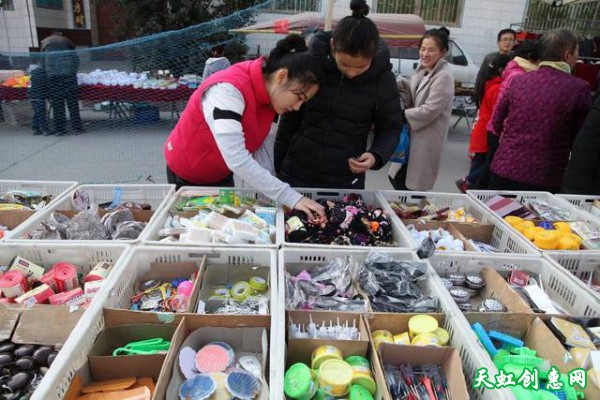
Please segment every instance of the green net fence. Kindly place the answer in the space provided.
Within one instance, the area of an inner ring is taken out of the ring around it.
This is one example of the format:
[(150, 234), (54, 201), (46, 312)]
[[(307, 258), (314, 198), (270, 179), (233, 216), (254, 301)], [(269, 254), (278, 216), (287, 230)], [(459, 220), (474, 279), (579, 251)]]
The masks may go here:
[(150, 180), (164, 182), (166, 178), (162, 148), (165, 140), (193, 92), (201, 82), (206, 62), (211, 56), (211, 49), (216, 45), (224, 45), (226, 58), (232, 63), (266, 54), (284, 34), (243, 34), (231, 32), (256, 23), (283, 18), (280, 9), (300, 11), (320, 9), (320, 1), (312, 1), (297, 5), (274, 0), (238, 10), (224, 17), (181, 29), (142, 37), (105, 46), (65, 51), (61, 38), (46, 39), (46, 51), (37, 53), (0, 53), (0, 159), (0, 176), (4, 179), (74, 180), (100, 183)]

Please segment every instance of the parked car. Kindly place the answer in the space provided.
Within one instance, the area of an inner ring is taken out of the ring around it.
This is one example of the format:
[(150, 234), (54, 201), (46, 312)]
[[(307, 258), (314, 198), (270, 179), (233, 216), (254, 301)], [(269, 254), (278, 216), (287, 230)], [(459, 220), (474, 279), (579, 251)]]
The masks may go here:
[[(464, 87), (470, 88), (474, 87), (476, 78), (479, 70), (479, 65), (475, 64), (473, 60), (466, 50), (455, 40), (451, 39), (449, 44), (450, 48), (446, 55), (446, 59), (449, 63), (454, 76), (455, 82)], [(390, 47), (392, 67), (394, 73), (398, 76), (410, 77), (419, 64), (419, 49), (416, 47)]]

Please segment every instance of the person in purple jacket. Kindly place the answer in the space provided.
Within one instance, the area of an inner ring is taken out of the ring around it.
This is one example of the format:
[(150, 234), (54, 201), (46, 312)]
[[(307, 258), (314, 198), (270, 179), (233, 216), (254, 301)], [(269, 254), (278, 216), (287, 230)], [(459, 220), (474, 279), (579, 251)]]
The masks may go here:
[(578, 58), (578, 39), (571, 30), (557, 29), (545, 33), (541, 39), (541, 48), (539, 70), (515, 77), (505, 93), (498, 101), (492, 121), (496, 133), (501, 137), (498, 149), (491, 166), (490, 189), (497, 190), (538, 191), (559, 192), (575, 136), (583, 124), (591, 104), (591, 89), (586, 81), (571, 76), (571, 72)]

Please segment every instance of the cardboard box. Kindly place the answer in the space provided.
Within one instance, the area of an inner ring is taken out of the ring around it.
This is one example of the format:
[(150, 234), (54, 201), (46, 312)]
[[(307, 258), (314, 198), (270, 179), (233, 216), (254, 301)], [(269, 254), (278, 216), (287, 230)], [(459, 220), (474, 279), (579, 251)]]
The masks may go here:
[(136, 377), (152, 377), (155, 383), (158, 379), (160, 371), (167, 354), (141, 355), (127, 355), (111, 356), (114, 350), (131, 342), (156, 338), (160, 338), (171, 341), (177, 326), (173, 324), (166, 324), (132, 324), (113, 326), (107, 326), (96, 339), (88, 357), (91, 373), (95, 380), (105, 380), (121, 378), (122, 371), (136, 371)]
[(53, 345), (65, 343), (73, 331), (84, 311), (83, 309), (71, 310), (69, 307), (40, 305), (21, 310), (20, 317), (12, 336), (12, 340), (16, 343), (43, 345)]
[[(287, 346), (287, 356), (285, 362), (285, 369), (298, 362), (302, 362), (310, 367), (311, 363), (312, 352), (317, 348), (321, 346), (329, 345), (337, 347), (342, 353), (344, 358), (352, 355), (356, 355), (364, 357), (368, 359), (371, 365), (374, 379), (377, 385), (377, 390), (374, 397), (377, 400), (384, 399), (385, 386), (386, 386), (384, 375), (374, 348), (370, 342), (356, 341), (338, 341), (311, 339), (289, 339)], [(343, 314), (344, 319), (347, 314)], [(283, 392), (280, 397), (283, 398)], [(325, 314), (333, 314), (331, 313), (322, 313)]]
[[(264, 377), (268, 379), (267, 368), (268, 342), (266, 328), (220, 328), (205, 327), (200, 320), (191, 317), (184, 318), (174, 334), (172, 344), (164, 365), (164, 370), (172, 373), (162, 373), (157, 384), (155, 395), (154, 399), (178, 399), (179, 388), (184, 380), (178, 365), (179, 350), (184, 347), (190, 347), (196, 351), (210, 342), (217, 340), (226, 342), (235, 349), (236, 357), (243, 355), (255, 355), (262, 364)], [(269, 400), (269, 388), (264, 381), (257, 400)]]
[(270, 289), (273, 285), (271, 279), (269, 266), (246, 266), (224, 265), (207, 265), (203, 272), (201, 286), (198, 297), (198, 313), (204, 313), (200, 310), (204, 308), (205, 313), (212, 314), (220, 307), (224, 305), (224, 301), (212, 298), (212, 290), (217, 287), (230, 286), (240, 281), (244, 281), (248, 282), (251, 277), (256, 276), (263, 278), (268, 282), (269, 288), (263, 295), (268, 298), (267, 306), (259, 314), (266, 315), (270, 314)]
[(10, 230), (13, 230), (35, 213), (34, 211), (18, 210), (5, 210), (0, 212), (0, 225), (5, 226)]
[[(466, 317), (470, 324), (480, 322), (486, 330), (493, 329), (514, 336), (523, 340), (526, 347), (536, 351), (538, 357), (549, 360), (551, 365), (556, 367), (562, 375), (567, 374), (572, 370), (579, 367), (576, 361), (571, 357), (569, 353), (558, 339), (541, 319), (532, 314), (467, 314)], [(600, 399), (600, 389), (591, 385), (588, 378), (588, 385), (584, 391), (585, 398), (594, 399)]]
[[(305, 362), (307, 353), (310, 356), (313, 350), (322, 345), (325, 340), (329, 346), (330, 345), (339, 349), (345, 357), (352, 355), (363, 355), (368, 353), (369, 339), (370, 338), (367, 326), (360, 314), (323, 312), (308, 311), (288, 311), (286, 325), (288, 348), (293, 351), (288, 352), (287, 362), (288, 366), (297, 362)], [(334, 324), (343, 324), (348, 323), (351, 327), (354, 323), (360, 334), (360, 340), (334, 340), (312, 339), (303, 339), (291, 338), (289, 335), (289, 325), (290, 321), (306, 325), (310, 323), (311, 317), (313, 322), (320, 325), (324, 323), (328, 326), (330, 321)], [(310, 359), (308, 364), (310, 367)]]
[[(383, 343), (379, 348), (379, 353), (381, 361), (383, 367), (388, 364), (397, 365), (420, 365), (433, 364), (442, 366), (449, 386), (451, 397), (454, 400), (458, 400), (469, 399), (464, 375), (462, 371), (462, 364), (457, 350), (452, 348), (421, 347), (397, 345)], [(384, 399), (389, 400), (393, 400), (386, 385), (386, 390), (384, 394)]]

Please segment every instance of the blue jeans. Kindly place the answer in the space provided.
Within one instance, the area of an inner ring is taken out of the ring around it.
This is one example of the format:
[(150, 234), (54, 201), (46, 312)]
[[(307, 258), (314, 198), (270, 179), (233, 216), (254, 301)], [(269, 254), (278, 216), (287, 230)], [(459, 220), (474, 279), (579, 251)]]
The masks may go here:
[(43, 131), (47, 130), (46, 107), (46, 103), (45, 99), (30, 99), (31, 104), (33, 109), (33, 114), (32, 127), (34, 131)]
[(469, 187), (473, 187), (477, 181), (486, 161), (487, 153), (475, 153), (471, 161), (470, 169), (469, 173), (466, 178), (467, 184), (468, 182)]

